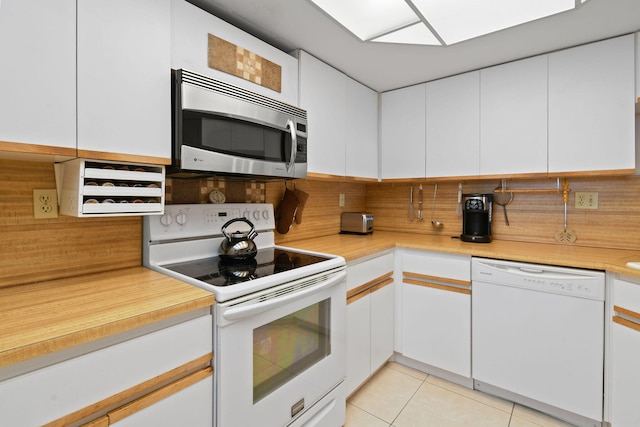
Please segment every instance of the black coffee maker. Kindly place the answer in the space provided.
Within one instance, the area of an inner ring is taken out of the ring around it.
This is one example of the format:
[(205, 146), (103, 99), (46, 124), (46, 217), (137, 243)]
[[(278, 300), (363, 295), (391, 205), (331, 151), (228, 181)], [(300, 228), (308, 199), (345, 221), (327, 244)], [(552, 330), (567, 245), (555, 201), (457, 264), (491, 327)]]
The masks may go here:
[(492, 239), (491, 233), (493, 194), (463, 194), (463, 201), (464, 205), (463, 216), (463, 230), (460, 239), (467, 242), (489, 243)]

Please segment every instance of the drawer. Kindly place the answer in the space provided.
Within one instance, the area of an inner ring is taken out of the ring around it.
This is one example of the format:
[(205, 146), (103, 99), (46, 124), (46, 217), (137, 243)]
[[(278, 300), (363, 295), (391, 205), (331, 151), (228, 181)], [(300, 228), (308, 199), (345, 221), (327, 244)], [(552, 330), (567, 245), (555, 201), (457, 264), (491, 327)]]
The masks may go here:
[(640, 313), (640, 279), (636, 280), (632, 278), (618, 276), (614, 281), (613, 304), (620, 307)]
[(469, 282), (471, 279), (471, 266), (470, 268), (471, 257), (467, 255), (463, 255), (415, 250), (404, 250), (402, 257), (402, 271), (430, 276), (457, 280)]
[(386, 252), (378, 256), (375, 256), (359, 262), (347, 263), (347, 290), (351, 290), (355, 288), (380, 277), (386, 275), (394, 270), (394, 257), (392, 252)]
[(213, 323), (211, 315), (206, 315), (132, 339), (0, 382), (0, 425), (41, 425), (93, 404), (212, 352), (212, 329)]

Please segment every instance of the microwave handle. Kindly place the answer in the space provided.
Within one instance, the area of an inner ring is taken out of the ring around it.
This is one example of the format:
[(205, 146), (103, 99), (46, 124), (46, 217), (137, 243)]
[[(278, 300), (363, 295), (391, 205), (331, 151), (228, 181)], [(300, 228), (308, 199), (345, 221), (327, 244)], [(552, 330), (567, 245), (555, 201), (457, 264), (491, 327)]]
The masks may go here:
[(295, 124), (292, 119), (287, 119), (287, 127), (291, 133), (291, 138), (292, 144), (290, 161), (286, 165), (286, 169), (288, 173), (292, 173), (295, 163), (297, 152), (297, 136)]

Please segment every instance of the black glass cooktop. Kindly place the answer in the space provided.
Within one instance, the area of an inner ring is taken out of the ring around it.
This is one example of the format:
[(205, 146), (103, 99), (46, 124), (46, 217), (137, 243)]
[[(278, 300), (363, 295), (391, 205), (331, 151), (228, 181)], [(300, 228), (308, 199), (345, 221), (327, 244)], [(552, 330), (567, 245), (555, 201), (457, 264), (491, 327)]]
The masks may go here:
[(291, 270), (324, 261), (328, 258), (297, 252), (276, 248), (258, 249), (257, 257), (242, 261), (233, 261), (223, 260), (219, 257), (214, 257), (163, 265), (162, 267), (215, 286), (228, 286)]

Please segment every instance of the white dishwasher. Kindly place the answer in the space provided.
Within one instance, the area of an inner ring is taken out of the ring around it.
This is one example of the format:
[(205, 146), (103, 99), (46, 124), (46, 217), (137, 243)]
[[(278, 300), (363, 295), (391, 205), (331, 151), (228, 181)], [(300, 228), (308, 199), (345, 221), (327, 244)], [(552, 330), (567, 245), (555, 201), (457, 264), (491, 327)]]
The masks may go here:
[(478, 258), (472, 259), (472, 374), (475, 389), (499, 396), (539, 410), (581, 426), (601, 426), (603, 418), (604, 299), (605, 281), (603, 272)]

